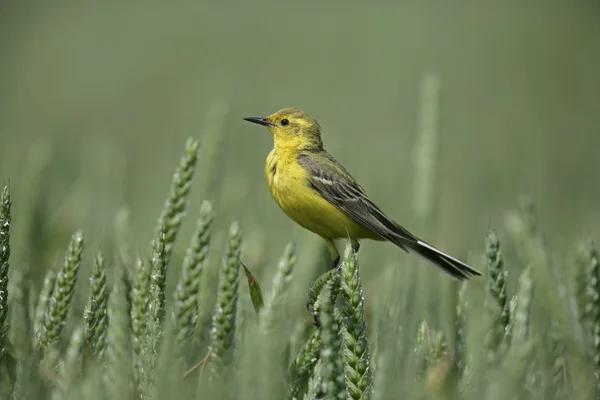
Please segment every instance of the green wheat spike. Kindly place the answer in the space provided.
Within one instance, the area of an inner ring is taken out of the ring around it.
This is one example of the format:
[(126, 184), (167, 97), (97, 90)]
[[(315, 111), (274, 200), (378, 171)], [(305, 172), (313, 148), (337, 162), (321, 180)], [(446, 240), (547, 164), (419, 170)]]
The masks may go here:
[(150, 297), (148, 307), (148, 311), (155, 320), (159, 323), (158, 327), (162, 321), (165, 314), (166, 304), (166, 275), (167, 271), (166, 254), (166, 234), (161, 231), (152, 244), (152, 257), (150, 261), (151, 272), (149, 285)]
[[(118, 263), (116, 265), (117, 270), (114, 276), (114, 282), (108, 300), (108, 305), (107, 309), (108, 319), (107, 341), (106, 352), (104, 359), (104, 366), (103, 377), (105, 390), (110, 395), (106, 398), (115, 399), (120, 398), (127, 399), (131, 392), (130, 383), (133, 377), (132, 370), (132, 359), (131, 344), (132, 334), (131, 329), (132, 321), (128, 311), (127, 298), (126, 272), (122, 264)], [(141, 258), (137, 260), (141, 264)]]
[(40, 292), (35, 310), (33, 325), (34, 338), (33, 343), (34, 348), (41, 348), (41, 340), (43, 336), (44, 326), (44, 319), (48, 310), (49, 302), (51, 296), (56, 282), (57, 273), (51, 269), (47, 271), (42, 288)]
[(144, 399), (154, 398), (156, 391), (156, 369), (160, 346), (161, 341), (164, 334), (162, 324), (165, 313), (164, 305), (165, 291), (165, 235), (160, 235), (158, 241), (153, 247), (155, 249), (152, 258), (152, 273), (150, 281), (150, 299), (147, 312), (146, 319), (147, 326), (145, 330), (145, 336), (141, 352), (142, 354), (142, 359), (140, 379), (140, 390)]
[(5, 339), (8, 329), (7, 319), (8, 313), (8, 285), (9, 271), (10, 243), (11, 213), (11, 200), (8, 186), (4, 185), (0, 199), (0, 361), (2, 360), (6, 351), (5, 347)]
[(576, 306), (577, 317), (585, 336), (584, 340), (591, 344), (592, 341), (592, 336), (591, 321), (588, 308), (588, 292), (590, 283), (589, 270), (589, 247), (584, 243), (579, 243), (576, 248), (574, 259), (575, 269), (575, 285), (574, 294)]
[(163, 320), (165, 314), (166, 298), (165, 292), (166, 288), (166, 235), (159, 235), (159, 236), (154, 245), (153, 244), (154, 252), (152, 258), (152, 273), (150, 279), (150, 301), (148, 310), (150, 317), (157, 321), (159, 327)]
[[(326, 400), (342, 399), (346, 398), (346, 391), (344, 377), (344, 366), (340, 363), (341, 353), (341, 343), (340, 330), (341, 328), (335, 315), (335, 300), (332, 295), (338, 290), (334, 286), (339, 286), (339, 275), (335, 275), (338, 279), (333, 279), (326, 285), (321, 294), (320, 311), (319, 317), (321, 325), (321, 338), (320, 359), (322, 363), (321, 383), (322, 387), (322, 391)], [(351, 396), (349, 398), (361, 398)], [(343, 318), (339, 318), (340, 323)]]
[(587, 260), (587, 267), (588, 285), (586, 291), (587, 295), (586, 314), (590, 320), (591, 328), (591, 343), (590, 354), (593, 361), (594, 373), (596, 378), (597, 390), (600, 397), (600, 257), (592, 242), (586, 246), (584, 258)]
[(237, 312), (241, 243), (242, 238), (239, 226), (237, 222), (231, 225), (229, 232), (229, 239), (219, 276), (217, 299), (215, 312), (214, 312), (211, 332), (210, 363), (213, 374), (217, 374), (220, 366), (230, 364), (234, 345)]
[(345, 360), (345, 373), (347, 390), (350, 399), (367, 399), (371, 397), (373, 388), (373, 380), (370, 354), (366, 326), (364, 318), (364, 301), (358, 268), (358, 258), (349, 244), (346, 249), (345, 259), (341, 271), (341, 297), (344, 320), (343, 341), (343, 352)]
[(138, 381), (141, 368), (141, 354), (142, 346), (146, 336), (147, 322), (147, 315), (148, 305), (150, 301), (150, 280), (151, 270), (144, 263), (142, 257), (137, 257), (134, 267), (134, 274), (135, 276), (131, 295), (132, 299), (131, 312), (131, 318), (132, 332), (131, 341), (133, 353), (134, 376)]
[[(140, 372), (139, 387), (140, 393), (143, 400), (153, 399), (156, 392), (156, 368), (159, 351), (159, 343), (162, 338), (163, 333), (160, 327), (157, 319), (157, 315), (152, 313), (154, 308), (151, 304), (149, 310), (146, 334), (142, 349), (141, 366)], [(152, 284), (150, 291), (151, 297), (155, 298), (158, 294), (158, 287)]]
[(538, 229), (538, 224), (534, 214), (534, 208), (530, 200), (524, 200), (519, 211), (508, 213), (506, 217), (506, 227), (513, 237), (518, 255), (523, 263), (530, 271), (530, 280), (535, 283), (536, 290), (545, 295), (544, 300), (533, 305), (539, 314), (551, 315), (557, 323), (557, 329), (561, 330), (568, 327), (572, 327), (574, 335), (582, 337), (577, 324), (573, 325), (569, 320), (564, 298), (560, 284), (557, 292), (557, 269), (553, 268), (553, 263), (542, 236)]
[(301, 348), (288, 369), (287, 375), (288, 385), (288, 399), (298, 399), (300, 392), (302, 386), (311, 375), (314, 367), (319, 358), (320, 344), (320, 340), (321, 330), (315, 330), (311, 336)]
[(106, 268), (103, 253), (100, 251), (96, 253), (94, 267), (90, 281), (91, 291), (86, 308), (84, 316), (85, 324), (85, 330), (84, 330), (86, 342), (91, 346), (95, 354), (99, 359), (102, 358), (106, 346), (107, 316), (108, 290), (106, 283)]
[(488, 264), (489, 275), (488, 284), (488, 289), (491, 296), (496, 300), (502, 312), (499, 323), (503, 334), (506, 330), (510, 321), (510, 311), (508, 305), (508, 299), (506, 283), (507, 272), (505, 269), (499, 240), (495, 231), (491, 230), (488, 234), (486, 241), (486, 253)]
[(77, 278), (78, 272), (81, 264), (84, 242), (83, 232), (78, 231), (72, 236), (63, 265), (57, 276), (54, 288), (49, 300), (47, 312), (44, 318), (44, 327), (42, 341), (43, 348), (48, 349), (59, 341), (66, 322)]
[(504, 268), (502, 254), (500, 248), (500, 243), (495, 231), (490, 230), (487, 235), (485, 240), (486, 252), (486, 257), (489, 271), (487, 287), (488, 289), (485, 302), (487, 314), (491, 320), (489, 330), (486, 335), (485, 340), (488, 357), (488, 362), (492, 363), (496, 362), (501, 344), (507, 334), (510, 320), (510, 316), (507, 297), (506, 280), (506, 272)]
[(531, 271), (528, 266), (521, 274), (519, 278), (516, 304), (515, 306), (513, 326), (511, 328), (513, 343), (521, 343), (525, 342), (529, 334), (530, 316), (531, 306), (533, 298), (533, 281), (531, 275)]
[(578, 244), (577, 250), (577, 263), (581, 266), (584, 284), (582, 285), (583, 289), (583, 295), (581, 300), (582, 310), (581, 316), (585, 332), (586, 338), (590, 346), (593, 347), (594, 339), (594, 324), (595, 314), (599, 312), (600, 304), (600, 292), (598, 286), (600, 286), (597, 277), (600, 273), (597, 266), (594, 262), (594, 256), (595, 249), (592, 242)]
[(312, 370), (307, 384), (307, 390), (302, 400), (310, 400), (323, 399), (324, 395), (322, 381), (323, 365), (321, 360), (319, 359)]
[(560, 399), (565, 398), (569, 390), (570, 379), (567, 364), (567, 349), (564, 342), (557, 334), (555, 324), (554, 322), (550, 331), (550, 353), (552, 357), (552, 364), (550, 374), (550, 387), (546, 390), (548, 390), (546, 398), (551, 398)]
[(174, 310), (174, 314), (176, 322), (176, 340), (180, 343), (189, 338), (196, 328), (196, 322), (201, 279), (204, 267), (208, 254), (214, 218), (214, 212), (210, 202), (204, 201), (200, 210), (200, 216), (197, 222), (195, 231), (183, 262), (181, 275), (175, 291)]
[(167, 199), (163, 207), (155, 232), (155, 244), (160, 235), (164, 234), (164, 257), (165, 267), (169, 263), (176, 238), (186, 213), (187, 201), (198, 158), (198, 142), (192, 138), (188, 138), (185, 144), (185, 149), (173, 177), (169, 194)]
[(457, 370), (462, 376), (466, 366), (466, 351), (465, 347), (466, 343), (466, 336), (467, 318), (466, 311), (467, 307), (466, 300), (466, 281), (459, 284), (458, 298), (456, 310), (455, 333), (455, 354), (454, 358), (455, 362), (455, 366)]

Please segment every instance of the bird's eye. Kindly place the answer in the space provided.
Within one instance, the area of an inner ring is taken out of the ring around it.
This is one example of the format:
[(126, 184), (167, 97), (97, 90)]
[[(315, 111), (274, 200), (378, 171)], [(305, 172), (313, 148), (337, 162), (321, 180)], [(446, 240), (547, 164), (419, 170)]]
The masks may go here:
[(289, 120), (287, 119), (282, 119), (281, 121), (281, 125), (283, 126), (287, 126), (289, 124)]

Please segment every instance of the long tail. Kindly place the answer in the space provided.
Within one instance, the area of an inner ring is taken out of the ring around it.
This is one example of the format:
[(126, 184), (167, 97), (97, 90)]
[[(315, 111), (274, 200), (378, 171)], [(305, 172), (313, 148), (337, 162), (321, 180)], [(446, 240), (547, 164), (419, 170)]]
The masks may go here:
[(418, 239), (415, 241), (403, 241), (402, 245), (406, 246), (417, 253), (428, 261), (432, 263), (454, 278), (460, 280), (469, 279), (472, 275), (481, 276), (480, 272), (474, 269), (465, 263), (444, 253), (432, 246)]

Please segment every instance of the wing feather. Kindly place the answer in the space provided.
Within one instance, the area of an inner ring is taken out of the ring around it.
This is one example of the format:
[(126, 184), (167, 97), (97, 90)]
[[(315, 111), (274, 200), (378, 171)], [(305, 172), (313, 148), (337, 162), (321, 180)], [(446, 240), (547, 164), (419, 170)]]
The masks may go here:
[(401, 241), (417, 242), (417, 238), (390, 219), (369, 199), (364, 190), (340, 164), (331, 156), (327, 153), (314, 155), (301, 154), (298, 158), (298, 162), (307, 170), (312, 188), (337, 208), (368, 229), (385, 239), (390, 240), (406, 250)]

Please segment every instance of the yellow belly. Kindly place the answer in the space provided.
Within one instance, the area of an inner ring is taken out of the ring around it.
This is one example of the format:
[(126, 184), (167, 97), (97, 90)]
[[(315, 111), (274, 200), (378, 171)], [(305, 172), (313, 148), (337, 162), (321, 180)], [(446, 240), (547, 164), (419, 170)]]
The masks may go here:
[(282, 160), (273, 160), (270, 154), (265, 167), (265, 174), (268, 186), (273, 198), (286, 215), (301, 226), (325, 238), (348, 238), (355, 239), (368, 238), (382, 240), (379, 236), (366, 229), (322, 197), (312, 188), (308, 182), (307, 172), (299, 165), (291, 160), (287, 163)]

